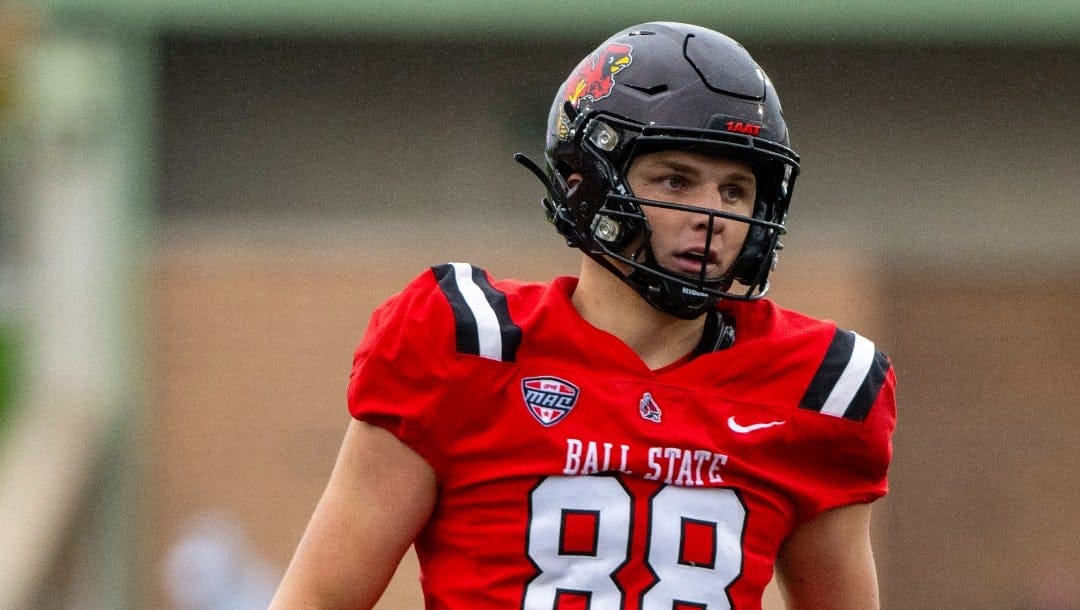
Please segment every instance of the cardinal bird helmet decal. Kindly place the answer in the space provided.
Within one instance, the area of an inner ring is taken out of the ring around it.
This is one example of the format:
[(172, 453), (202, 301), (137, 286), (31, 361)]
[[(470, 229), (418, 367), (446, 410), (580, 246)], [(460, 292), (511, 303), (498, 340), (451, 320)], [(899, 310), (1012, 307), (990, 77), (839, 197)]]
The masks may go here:
[[(615, 82), (615, 75), (632, 63), (632, 45), (617, 43), (610, 43), (598, 49), (581, 61), (572, 73), (565, 85), (565, 100), (578, 107), (583, 100), (597, 101), (610, 95)], [(568, 131), (568, 122), (564, 114), (559, 136), (565, 138)]]

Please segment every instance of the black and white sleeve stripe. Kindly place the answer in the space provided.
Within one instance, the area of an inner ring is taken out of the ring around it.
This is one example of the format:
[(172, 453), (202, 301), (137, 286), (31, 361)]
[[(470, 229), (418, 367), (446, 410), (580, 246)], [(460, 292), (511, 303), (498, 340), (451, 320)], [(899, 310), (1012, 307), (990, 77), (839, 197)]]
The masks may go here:
[(821, 363), (800, 403), (802, 408), (856, 421), (864, 420), (884, 383), (890, 365), (886, 356), (876, 349), (873, 342), (853, 332), (837, 329)]
[(517, 350), (521, 340), (521, 330), (510, 317), (505, 294), (492, 286), (483, 270), (464, 263), (450, 263), (432, 267), (437, 282), (452, 308), (456, 327), (457, 352), (508, 362), (515, 362)]

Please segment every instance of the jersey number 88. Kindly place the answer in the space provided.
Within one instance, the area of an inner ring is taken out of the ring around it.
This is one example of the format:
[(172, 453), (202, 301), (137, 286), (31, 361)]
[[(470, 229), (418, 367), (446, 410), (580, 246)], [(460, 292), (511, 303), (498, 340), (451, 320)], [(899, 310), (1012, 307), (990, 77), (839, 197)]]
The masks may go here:
[[(527, 554), (539, 572), (527, 585), (522, 605), (524, 610), (551, 610), (574, 598), (584, 601), (589, 610), (616, 610), (624, 607), (624, 595), (614, 576), (629, 560), (633, 501), (631, 494), (614, 476), (590, 477), (548, 477), (531, 491)], [(664, 486), (650, 499), (648, 514), (643, 523), (648, 529), (646, 564), (657, 581), (642, 594), (640, 610), (670, 610), (681, 606), (704, 610), (720, 610), (732, 607), (726, 589), (740, 575), (742, 563), (741, 538), (747, 512), (734, 489)]]

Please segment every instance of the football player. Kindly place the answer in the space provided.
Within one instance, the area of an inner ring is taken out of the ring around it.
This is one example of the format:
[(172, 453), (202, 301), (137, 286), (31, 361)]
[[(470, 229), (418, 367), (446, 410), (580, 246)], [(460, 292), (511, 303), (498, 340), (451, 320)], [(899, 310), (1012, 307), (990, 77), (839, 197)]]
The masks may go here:
[(422, 571), (421, 581), (428, 608), (619, 609), (688, 609), (759, 608), (765, 587), (776, 573), (789, 608), (877, 608), (878, 589), (869, 533), (871, 502), (885, 494), (895, 416), (893, 369), (870, 339), (780, 307), (765, 296), (799, 167), (773, 84), (741, 45), (716, 31), (679, 23), (647, 23), (619, 32), (581, 62), (559, 89), (549, 114), (544, 169), (518, 156), (544, 183), (546, 216), (568, 243), (584, 252), (580, 275), (537, 284), (498, 280), (470, 264), (452, 263), (429, 268), (374, 313), (356, 354), (348, 394), (352, 421), (329, 483), (278, 592), (276, 607), (369, 607), (376, 602), (409, 545), (415, 544)]

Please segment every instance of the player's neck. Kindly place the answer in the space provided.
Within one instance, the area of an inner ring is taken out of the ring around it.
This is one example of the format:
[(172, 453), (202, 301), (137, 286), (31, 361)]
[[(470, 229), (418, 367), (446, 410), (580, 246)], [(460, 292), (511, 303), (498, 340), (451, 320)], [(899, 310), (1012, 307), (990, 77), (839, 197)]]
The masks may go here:
[(697, 346), (704, 328), (704, 318), (685, 320), (660, 312), (649, 304), (629, 286), (590, 259), (585, 258), (572, 301), (579, 314), (590, 324), (619, 338), (638, 354), (641, 359), (652, 369), (658, 369), (682, 358)]

